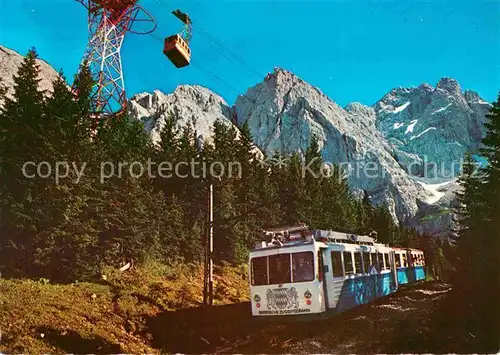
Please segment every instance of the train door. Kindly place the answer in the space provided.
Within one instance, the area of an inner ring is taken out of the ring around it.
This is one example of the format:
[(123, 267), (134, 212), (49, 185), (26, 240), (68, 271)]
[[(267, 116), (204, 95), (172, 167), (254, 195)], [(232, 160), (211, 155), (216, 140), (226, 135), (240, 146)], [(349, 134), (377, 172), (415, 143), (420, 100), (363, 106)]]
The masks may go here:
[(326, 248), (320, 248), (318, 252), (319, 282), (319, 291), (321, 296), (321, 300), (323, 300), (323, 304), (321, 308), (324, 310), (328, 310), (329, 306), (328, 301), (328, 294), (327, 285), (328, 273), (330, 269), (329, 265), (325, 263), (329, 260), (325, 256)]
[(393, 280), (394, 288), (397, 289), (398, 285), (397, 271), (396, 262), (396, 257), (399, 257), (399, 255), (396, 255), (395, 251), (393, 250), (389, 253), (390, 257), (390, 265), (392, 278)]
[(324, 289), (326, 306), (326, 310), (336, 308), (338, 304), (340, 293), (345, 282), (342, 249), (328, 248), (321, 248), (324, 264)]

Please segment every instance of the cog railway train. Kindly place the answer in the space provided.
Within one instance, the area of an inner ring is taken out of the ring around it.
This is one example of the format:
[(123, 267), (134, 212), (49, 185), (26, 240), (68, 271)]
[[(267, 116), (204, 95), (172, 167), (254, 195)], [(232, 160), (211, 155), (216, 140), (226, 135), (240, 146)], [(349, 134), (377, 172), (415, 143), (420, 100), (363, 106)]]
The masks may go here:
[(353, 235), (333, 231), (311, 230), (304, 226), (266, 230), (266, 241), (262, 241), (250, 253), (249, 263), (250, 267), (249, 278), (252, 316), (295, 316), (323, 317), (334, 313), (338, 313), (369, 302), (397, 291), (399, 285), (409, 284), (425, 279), (425, 262), (423, 250), (394, 248), (378, 243), (374, 237)]

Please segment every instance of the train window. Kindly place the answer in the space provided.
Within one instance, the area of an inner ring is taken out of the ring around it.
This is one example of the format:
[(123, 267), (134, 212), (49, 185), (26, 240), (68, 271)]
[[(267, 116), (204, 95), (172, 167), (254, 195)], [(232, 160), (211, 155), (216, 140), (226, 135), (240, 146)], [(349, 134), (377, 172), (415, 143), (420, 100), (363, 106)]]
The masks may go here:
[(402, 254), (402, 260), (403, 258), (402, 265), (404, 267), (408, 267), (407, 255), (406, 254)]
[(387, 270), (390, 269), (389, 259), (389, 255), (388, 253), (384, 253), (383, 256), (384, 256), (385, 268), (383, 269)]
[(353, 253), (344, 251), (343, 253), (344, 261), (345, 273), (348, 274), (353, 274), (354, 272), (354, 267), (352, 258), (352, 254)]
[(333, 251), (331, 252), (332, 264), (332, 271), (333, 277), (340, 277), (344, 276), (343, 272), (342, 263), (341, 252), (339, 251)]
[(291, 281), (290, 254), (280, 254), (278, 255), (273, 255), (269, 256), (269, 284), (279, 284), (290, 283)]
[(378, 262), (379, 270), (384, 270), (384, 262), (383, 253), (380, 253), (379, 251), (378, 256)]
[(259, 257), (251, 259), (251, 283), (255, 286), (264, 285), (268, 284), (267, 257)]
[(367, 273), (369, 272), (370, 258), (370, 253), (364, 252), (363, 255), (363, 260), (364, 272)]
[(364, 273), (363, 272), (363, 269), (361, 252), (356, 252), (354, 253), (355, 267), (355, 273), (360, 274)]
[(402, 255), (400, 254), (395, 254), (396, 263), (396, 267), (399, 267), (397, 268), (401, 267), (401, 259)]
[(314, 280), (314, 257), (313, 252), (301, 252), (297, 253), (292, 253), (292, 264), (293, 278), (293, 282), (301, 282), (310, 281)]
[[(319, 281), (322, 281), (323, 279), (324, 271), (324, 267), (323, 254), (320, 250), (320, 252), (318, 252), (317, 262), (318, 266), (318, 273), (317, 277)], [(314, 271), (314, 267), (313, 265), (313, 269)]]
[(376, 253), (371, 253), (371, 264), (375, 266), (377, 266), (377, 257)]

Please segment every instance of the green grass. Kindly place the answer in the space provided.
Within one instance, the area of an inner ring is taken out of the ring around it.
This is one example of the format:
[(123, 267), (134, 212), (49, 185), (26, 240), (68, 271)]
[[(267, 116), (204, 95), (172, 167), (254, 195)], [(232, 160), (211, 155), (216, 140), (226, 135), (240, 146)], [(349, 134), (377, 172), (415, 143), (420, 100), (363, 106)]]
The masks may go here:
[[(101, 283), (77, 283), (66, 285), (52, 285), (49, 280), (0, 280), (0, 326), (1, 332), (0, 351), (5, 353), (159, 353), (151, 345), (151, 337), (146, 326), (147, 320), (153, 318), (166, 311), (198, 306), (202, 303), (203, 271), (199, 265), (169, 267), (155, 263), (151, 263), (140, 268), (121, 273), (111, 269), (105, 270), (106, 280)], [(248, 300), (248, 286), (244, 268), (222, 266), (215, 269), (216, 274), (214, 283), (215, 295), (215, 304), (226, 304)]]

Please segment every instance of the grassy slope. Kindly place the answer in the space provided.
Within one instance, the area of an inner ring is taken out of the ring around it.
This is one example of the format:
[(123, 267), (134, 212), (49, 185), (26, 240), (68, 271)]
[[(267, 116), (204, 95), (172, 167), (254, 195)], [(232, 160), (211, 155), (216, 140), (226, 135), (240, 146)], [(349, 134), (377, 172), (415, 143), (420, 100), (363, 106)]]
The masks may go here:
[[(152, 337), (147, 326), (147, 321), (167, 311), (196, 306), (202, 302), (203, 272), (199, 266), (176, 268), (169, 268), (158, 265), (150, 265), (141, 269), (131, 270), (121, 274), (111, 270), (105, 271), (106, 279), (99, 283), (78, 283), (67, 285), (51, 285), (42, 281), (24, 280), (0, 280), (0, 324), (1, 330), (0, 351), (6, 353), (136, 353), (155, 353), (160, 352), (150, 346)], [(224, 304), (248, 300), (248, 286), (246, 278), (246, 269), (226, 267), (216, 268), (215, 287), (215, 304)], [(225, 275), (223, 278), (216, 275)]]

